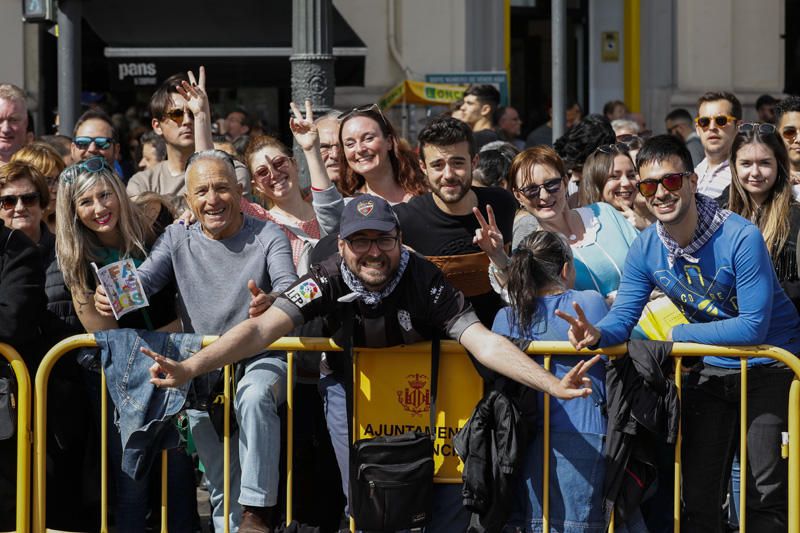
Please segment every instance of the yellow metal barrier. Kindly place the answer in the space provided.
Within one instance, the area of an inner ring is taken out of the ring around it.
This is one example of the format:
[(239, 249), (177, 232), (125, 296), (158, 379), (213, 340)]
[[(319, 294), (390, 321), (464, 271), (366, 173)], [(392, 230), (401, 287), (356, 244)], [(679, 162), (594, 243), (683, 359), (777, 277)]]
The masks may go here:
[[(783, 363), (796, 374), (790, 388), (789, 401), (789, 439), (785, 446), (788, 459), (788, 532), (800, 533), (800, 425), (800, 361), (792, 354), (782, 349), (766, 346), (740, 346), (729, 348), (687, 343), (674, 343), (672, 354), (675, 359), (675, 380), (680, 396), (682, 361), (683, 357), (721, 356), (736, 357), (742, 361), (742, 390), (746, 391), (747, 377), (746, 359), (750, 357), (767, 357)], [(87, 334), (69, 338), (56, 345), (47, 353), (36, 375), (36, 409), (34, 439), (34, 532), (44, 531), (45, 495), (46, 413), (46, 386), (52, 367), (62, 355), (77, 348), (96, 346), (93, 335)], [(545, 366), (550, 367), (550, 355), (587, 355), (599, 354), (616, 356), (625, 354), (625, 345), (620, 345), (600, 350), (576, 352), (568, 342), (534, 342), (526, 349), (529, 355), (546, 355)], [(293, 384), (294, 362), (290, 353), (287, 380), (288, 433), (287, 438), (287, 522), (292, 518), (292, 498), (291, 453), (293, 441)], [(269, 349), (290, 351), (342, 351), (330, 338), (285, 337), (270, 345)], [(230, 509), (229, 495), (230, 405), (230, 380), (226, 379), (224, 392), (226, 409), (224, 445), (225, 453), (225, 513), (229, 517)], [(681, 437), (679, 433), (675, 454), (674, 532), (680, 532), (680, 465)], [(391, 347), (392, 353), (417, 354), (430, 354), (430, 343), (419, 343), (414, 345)], [(20, 397), (31, 392), (24, 367), (17, 355), (15, 370), (20, 376), (20, 364), (23, 371), (19, 389)], [(441, 354), (463, 353), (463, 348), (455, 341), (442, 341)], [(746, 472), (746, 433), (740, 437), (740, 444), (745, 451), (741, 454), (741, 471)], [(744, 533), (745, 491), (743, 482), (741, 493), (741, 531)], [(544, 486), (545, 520), (549, 520), (549, 486)], [(544, 480), (549, 479), (549, 448), (545, 445), (545, 463)], [(746, 429), (746, 394), (742, 394), (742, 427)], [(549, 436), (549, 409), (545, 408), (545, 438)], [(360, 353), (381, 353), (384, 349), (359, 348)], [(166, 491), (162, 490), (162, 510), (166, 511)], [(166, 531), (166, 512), (162, 512), (162, 531)], [(203, 346), (214, 341), (218, 337), (204, 337)], [(21, 401), (20, 424), (29, 419), (23, 412)], [(3, 349), (5, 345), (0, 344), (0, 352), (10, 359)], [(103, 480), (103, 501), (105, 506), (105, 480)], [(108, 531), (105, 521), (102, 531)], [(545, 406), (550, 404), (546, 394)], [(103, 457), (105, 462), (105, 445), (103, 445)], [(105, 394), (102, 403), (105, 412)], [(161, 488), (167, 484), (164, 477)], [(24, 441), (20, 446), (25, 449)], [(106, 419), (103, 415), (103, 427)]]
[(0, 343), (0, 353), (10, 363), (17, 382), (17, 392), (16, 396), (17, 408), (17, 457), (16, 480), (16, 533), (27, 533), (30, 529), (30, 503), (31, 429), (31, 383), (28, 370), (20, 354), (8, 344)]

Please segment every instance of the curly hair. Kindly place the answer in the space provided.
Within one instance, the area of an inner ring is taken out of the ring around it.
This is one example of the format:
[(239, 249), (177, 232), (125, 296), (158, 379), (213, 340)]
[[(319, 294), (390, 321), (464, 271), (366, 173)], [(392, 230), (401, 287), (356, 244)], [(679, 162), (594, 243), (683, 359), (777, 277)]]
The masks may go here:
[(616, 135), (607, 118), (599, 114), (590, 114), (582, 119), (579, 123), (572, 127), (561, 137), (555, 141), (554, 147), (559, 156), (563, 159), (568, 169), (582, 166), (589, 155), (593, 153), (597, 147), (609, 144), (613, 144), (616, 140)]
[[(353, 118), (362, 117), (368, 118), (377, 123), (385, 139), (395, 140), (393, 149), (389, 149), (389, 157), (393, 172), (394, 179), (403, 190), (414, 195), (421, 195), (428, 191), (427, 180), (419, 165), (418, 158), (407, 142), (399, 137), (389, 121), (376, 109), (365, 109), (351, 112), (340, 124), (339, 133), (339, 140), (343, 147), (342, 133), (345, 123)], [(340, 166), (340, 185), (342, 193), (346, 196), (352, 196), (365, 186), (366, 181), (364, 177), (353, 170), (347, 163), (344, 150), (340, 150), (339, 162)]]

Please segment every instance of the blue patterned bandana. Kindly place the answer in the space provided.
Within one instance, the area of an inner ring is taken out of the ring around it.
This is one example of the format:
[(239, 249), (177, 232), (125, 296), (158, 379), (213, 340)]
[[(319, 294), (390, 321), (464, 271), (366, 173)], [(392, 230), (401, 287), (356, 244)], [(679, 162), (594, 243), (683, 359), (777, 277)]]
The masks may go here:
[[(361, 281), (346, 265), (343, 259), (340, 265), (340, 270), (346, 285), (352, 290), (354, 294), (366, 304), (373, 307), (377, 307), (383, 299), (392, 293), (401, 279), (408, 264), (410, 255), (406, 248), (402, 248), (399, 266), (394, 276), (384, 288), (381, 292), (376, 292), (370, 291), (366, 289)], [(352, 301), (349, 297), (347, 300)]]
[(697, 264), (700, 260), (693, 256), (713, 235), (730, 215), (731, 211), (719, 208), (716, 201), (702, 194), (696, 193), (695, 197), (698, 214), (698, 221), (696, 230), (690, 243), (685, 248), (681, 248), (677, 242), (667, 232), (662, 223), (658, 220), (656, 228), (658, 236), (668, 251), (668, 263), (671, 268), (676, 260), (681, 257), (691, 263)]

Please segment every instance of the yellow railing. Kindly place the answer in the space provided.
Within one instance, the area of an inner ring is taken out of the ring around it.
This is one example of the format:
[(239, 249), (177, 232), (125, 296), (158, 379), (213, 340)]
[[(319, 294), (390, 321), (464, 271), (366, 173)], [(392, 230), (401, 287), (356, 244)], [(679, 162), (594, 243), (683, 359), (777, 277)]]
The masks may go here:
[[(746, 391), (747, 375), (747, 357), (767, 357), (783, 363), (795, 373), (789, 396), (789, 441), (784, 447), (784, 456), (788, 457), (788, 532), (800, 533), (800, 446), (797, 439), (800, 434), (800, 360), (787, 351), (769, 346), (739, 347), (731, 348), (685, 343), (674, 343), (672, 355), (675, 360), (675, 380), (680, 396), (682, 361), (684, 357), (698, 357), (711, 355), (741, 358), (742, 391)], [(47, 383), (52, 367), (62, 355), (77, 348), (96, 346), (93, 335), (85, 334), (72, 337), (57, 344), (47, 353), (38, 370), (35, 383), (36, 403), (34, 442), (34, 500), (33, 529), (36, 533), (44, 531), (46, 501), (45, 494), (46, 416)], [(292, 520), (292, 462), (293, 430), (292, 410), (294, 405), (293, 386), (294, 362), (292, 351), (341, 351), (340, 347), (328, 338), (285, 337), (270, 345), (268, 349), (288, 351), (287, 394), (287, 522)], [(611, 357), (625, 354), (625, 346), (621, 345), (600, 350), (576, 352), (568, 342), (534, 342), (526, 349), (529, 355), (545, 355), (545, 367), (549, 368), (552, 356), (605, 354)], [(224, 503), (225, 515), (230, 516), (229, 488), (230, 414), (230, 381), (226, 372), (224, 395), (225, 408), (224, 459), (225, 496)], [(107, 532), (107, 481), (105, 477), (106, 451), (106, 395), (103, 393), (101, 402), (103, 433), (102, 457), (101, 531)], [(680, 466), (681, 440), (680, 433), (675, 447), (674, 532), (680, 532)], [(544, 480), (549, 479), (549, 397), (545, 394), (544, 415)], [(390, 348), (394, 353), (415, 354), (430, 354), (429, 342)], [(19, 389), (20, 399), (30, 392), (24, 367), (17, 355), (15, 370), (20, 376), (19, 366), (23, 371)], [(549, 531), (549, 486), (545, 483), (543, 494), (543, 530)], [(442, 341), (441, 354), (463, 353), (463, 348), (455, 341)], [(741, 480), (740, 531), (745, 532), (745, 479)], [(162, 472), (162, 531), (166, 531), (166, 477)], [(740, 456), (741, 472), (746, 472), (746, 434), (743, 430), (739, 441), (742, 449)], [(746, 428), (747, 394), (742, 394), (741, 407), (742, 415), (741, 427)], [(20, 428), (30, 420), (22, 408), (25, 402), (20, 401)], [(26, 443), (19, 439), (21, 458), (26, 454)], [(380, 353), (383, 349), (359, 349), (360, 353)], [(204, 337), (203, 346), (208, 345), (218, 337)], [(24, 498), (18, 494), (18, 505), (28, 505)], [(0, 344), (0, 351), (14, 363), (3, 350), (4, 345)], [(27, 438), (28, 431), (21, 432), (20, 436)], [(162, 454), (162, 461), (166, 461), (166, 454)], [(26, 471), (23, 463), (19, 471)], [(27, 488), (27, 476), (23, 476)], [(228, 532), (228, 520), (224, 527)]]
[(4, 343), (0, 343), (0, 353), (10, 364), (14, 373), (17, 383), (16, 401), (17, 405), (17, 432), (16, 505), (16, 533), (27, 533), (30, 529), (30, 499), (31, 433), (31, 383), (28, 370), (20, 354), (12, 347)]

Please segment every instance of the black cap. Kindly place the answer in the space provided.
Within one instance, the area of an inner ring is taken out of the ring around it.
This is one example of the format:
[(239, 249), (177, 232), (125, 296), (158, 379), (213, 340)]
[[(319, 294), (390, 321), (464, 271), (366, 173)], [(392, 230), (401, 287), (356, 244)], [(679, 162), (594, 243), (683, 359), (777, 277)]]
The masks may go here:
[(398, 227), (399, 222), (391, 206), (382, 198), (368, 194), (364, 194), (353, 198), (345, 207), (341, 215), (339, 237), (343, 239), (359, 231), (366, 230), (374, 230), (384, 232), (388, 232)]

